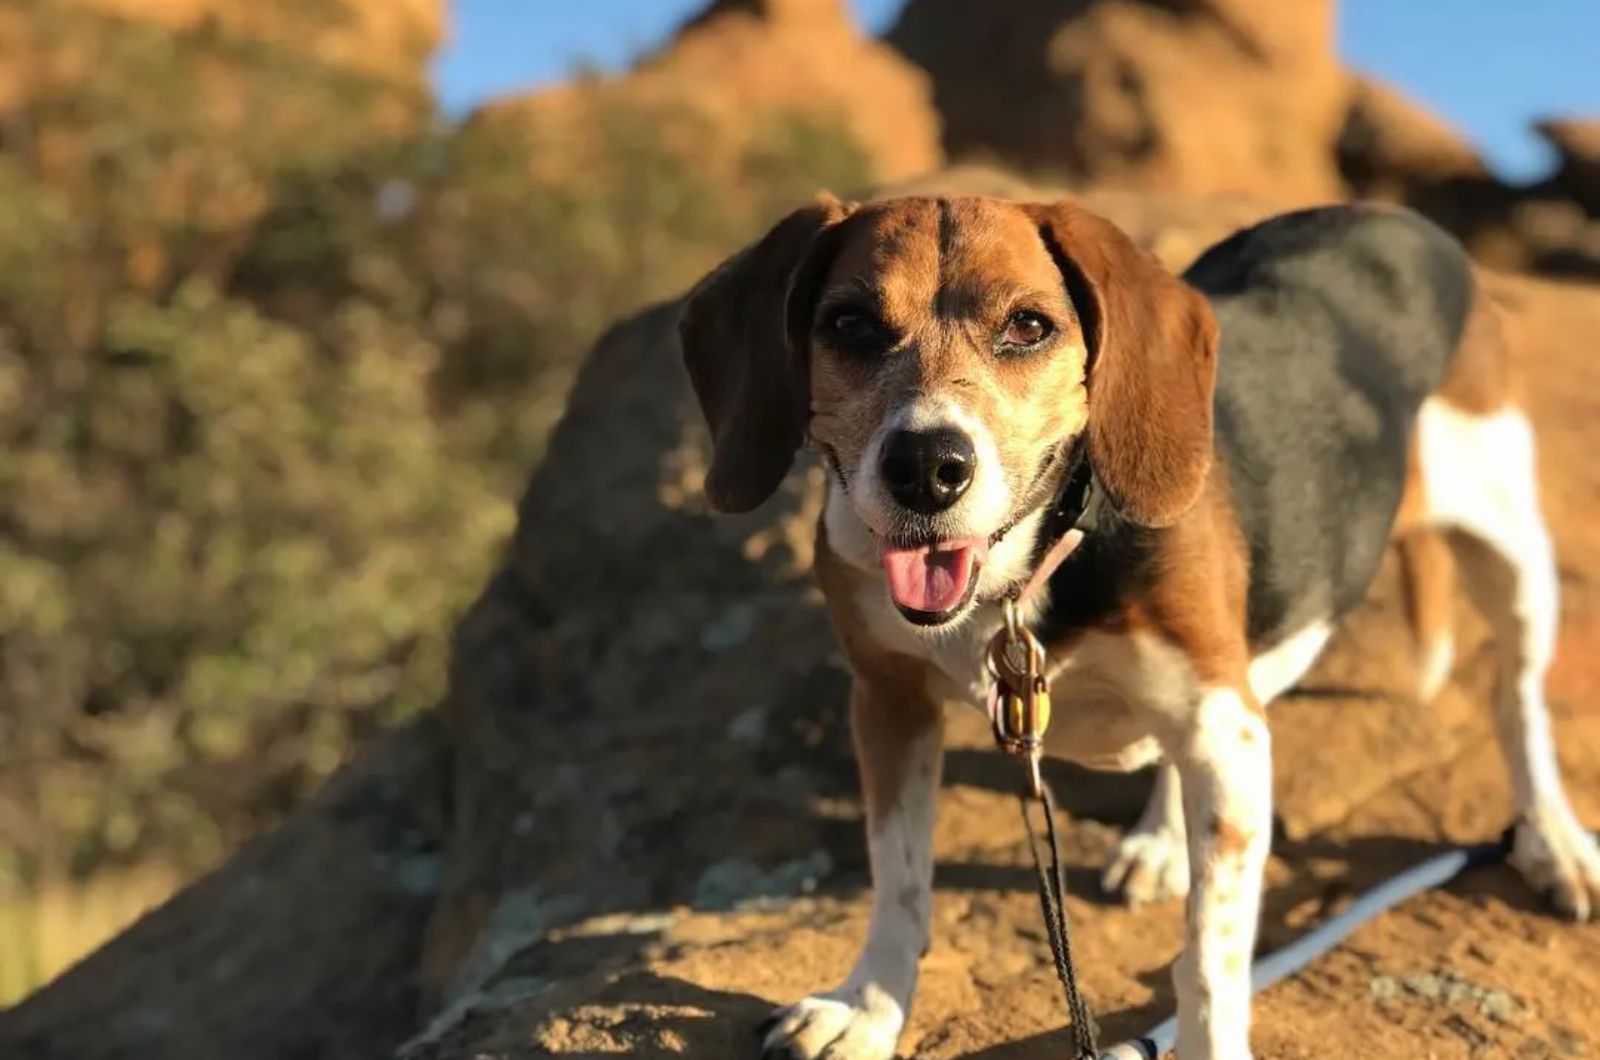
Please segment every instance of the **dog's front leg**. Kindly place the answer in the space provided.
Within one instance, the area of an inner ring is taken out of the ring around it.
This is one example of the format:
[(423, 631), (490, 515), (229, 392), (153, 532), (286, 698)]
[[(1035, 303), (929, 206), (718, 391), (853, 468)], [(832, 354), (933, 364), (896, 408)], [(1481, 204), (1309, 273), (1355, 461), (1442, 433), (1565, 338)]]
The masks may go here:
[(1250, 969), (1271, 826), (1272, 770), (1269, 733), (1263, 713), (1241, 681), (1240, 688), (1218, 687), (1203, 689), (1192, 718), (1172, 735), (1167, 751), (1181, 778), (1192, 878), (1188, 904), (1185, 948), (1175, 967), (1179, 1021), (1178, 1054), (1180, 1060), (1245, 1060), (1249, 1057)]
[(775, 1021), (763, 1044), (763, 1057), (838, 1060), (886, 1060), (893, 1056), (916, 983), (918, 960), (927, 947), (932, 889), (932, 834), (942, 755), (942, 712), (919, 692), (898, 685), (891, 687), (857, 677), (852, 694), (852, 726), (864, 801), (874, 899), (867, 941), (851, 973), (839, 988), (805, 999), (775, 1014)]

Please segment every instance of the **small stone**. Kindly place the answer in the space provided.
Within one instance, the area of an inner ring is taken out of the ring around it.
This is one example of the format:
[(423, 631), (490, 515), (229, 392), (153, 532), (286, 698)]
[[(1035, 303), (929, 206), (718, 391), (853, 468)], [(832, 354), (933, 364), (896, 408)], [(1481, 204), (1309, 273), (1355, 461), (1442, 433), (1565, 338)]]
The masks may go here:
[(749, 750), (757, 749), (763, 743), (767, 729), (767, 709), (760, 706), (754, 706), (746, 709), (730, 720), (725, 730), (728, 739), (736, 745)]
[(1513, 997), (1503, 990), (1485, 990), (1479, 1000), (1479, 1009), (1484, 1015), (1497, 1022), (1505, 1024), (1514, 1024), (1522, 1022), (1526, 1018), (1527, 1012)]
[(400, 889), (411, 895), (422, 896), (434, 895), (438, 892), (442, 878), (442, 862), (437, 854), (420, 854), (396, 860), (393, 869), (393, 878)]
[(729, 858), (711, 865), (700, 876), (695, 887), (693, 904), (697, 909), (725, 911), (764, 899), (785, 898), (813, 892), (820, 881), (833, 871), (833, 861), (827, 850), (819, 849), (804, 857), (790, 860), (767, 872), (745, 858)]
[(1444, 986), (1439, 976), (1431, 974), (1417, 974), (1404, 977), (1402, 983), (1406, 990), (1415, 995), (1429, 1001), (1439, 1001), (1444, 993)]
[(703, 630), (700, 640), (702, 648), (709, 652), (724, 651), (738, 646), (749, 640), (756, 627), (757, 613), (754, 606), (746, 602), (732, 604), (722, 614)]

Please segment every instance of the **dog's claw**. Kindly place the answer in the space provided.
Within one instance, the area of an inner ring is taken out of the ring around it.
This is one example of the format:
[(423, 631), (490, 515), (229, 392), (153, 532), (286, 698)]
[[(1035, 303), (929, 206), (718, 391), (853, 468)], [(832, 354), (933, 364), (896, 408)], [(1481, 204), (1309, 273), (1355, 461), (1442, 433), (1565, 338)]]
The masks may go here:
[(1582, 886), (1575, 884), (1570, 887), (1554, 887), (1548, 890), (1544, 897), (1544, 904), (1563, 919), (1575, 923), (1584, 923), (1590, 919), (1593, 911), (1593, 901)]
[(1585, 923), (1600, 907), (1600, 846), (1569, 812), (1554, 812), (1518, 822), (1509, 861), (1537, 890), (1546, 906), (1568, 920)]
[(1102, 877), (1102, 887), (1107, 894), (1119, 896), (1130, 905), (1137, 906), (1185, 896), (1189, 890), (1190, 874), (1186, 841), (1182, 833), (1166, 829), (1143, 831), (1137, 829), (1128, 833), (1119, 844)]

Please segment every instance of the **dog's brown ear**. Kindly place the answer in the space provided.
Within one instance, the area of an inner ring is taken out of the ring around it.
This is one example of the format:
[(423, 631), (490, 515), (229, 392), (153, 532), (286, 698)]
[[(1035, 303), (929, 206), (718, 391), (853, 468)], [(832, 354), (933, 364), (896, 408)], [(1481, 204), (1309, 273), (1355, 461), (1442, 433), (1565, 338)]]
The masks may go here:
[(838, 223), (856, 209), (827, 196), (814, 205), (799, 209), (777, 224), (764, 238), (720, 266), (690, 292), (680, 319), (679, 330), (684, 359), (713, 441), (712, 462), (704, 485), (709, 501), (720, 512), (743, 512), (758, 506), (778, 488), (805, 436), (809, 413), (809, 334), (820, 286), (836, 251)]
[(1209, 471), (1213, 449), (1213, 399), (1218, 327), (1206, 300), (1108, 221), (1069, 202), (1027, 206), (1064, 277), (1088, 345), (1089, 451), (1093, 467), (1115, 506), (1132, 521), (1149, 526), (1171, 525), (1195, 502)]

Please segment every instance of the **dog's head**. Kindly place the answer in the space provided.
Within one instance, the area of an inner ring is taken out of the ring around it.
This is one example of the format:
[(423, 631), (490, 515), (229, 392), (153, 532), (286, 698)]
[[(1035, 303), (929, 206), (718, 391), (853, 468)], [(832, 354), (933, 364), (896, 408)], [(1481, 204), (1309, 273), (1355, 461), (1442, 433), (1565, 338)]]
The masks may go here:
[(808, 433), (835, 468), (852, 510), (877, 541), (890, 595), (909, 620), (939, 626), (965, 613), (977, 592), (983, 563), (1012, 528), (1055, 498), (1071, 449), (1085, 433), (1095, 475), (1122, 517), (1151, 527), (1171, 524), (1194, 502), (1211, 462), (1216, 326), (1206, 301), (1108, 222), (1068, 202), (1040, 206), (983, 199), (906, 198), (859, 206), (830, 200), (797, 211), (704, 280), (690, 295), (680, 324), (684, 356), (715, 443), (706, 489), (713, 505), (724, 511), (748, 511), (774, 492)]

